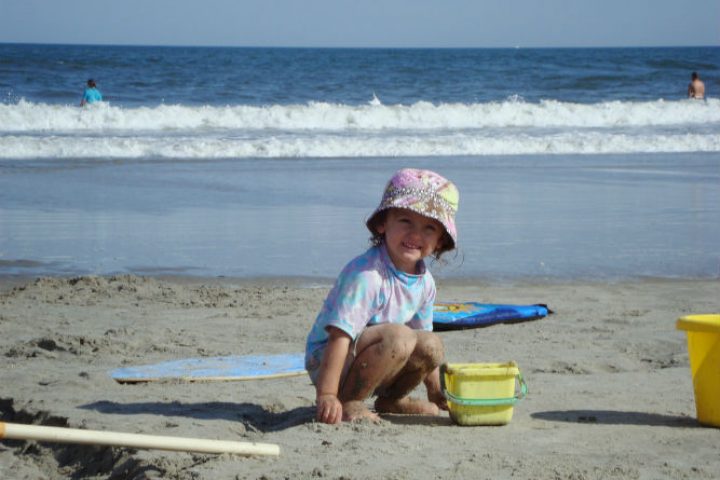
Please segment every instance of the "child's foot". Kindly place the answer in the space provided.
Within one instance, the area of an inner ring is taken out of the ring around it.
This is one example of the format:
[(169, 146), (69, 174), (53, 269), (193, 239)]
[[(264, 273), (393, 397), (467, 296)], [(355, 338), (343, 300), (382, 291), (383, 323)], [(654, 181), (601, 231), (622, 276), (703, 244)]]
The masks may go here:
[(380, 418), (378, 415), (368, 409), (362, 401), (348, 401), (343, 404), (343, 421), (349, 421), (351, 422), (366, 419), (375, 422), (379, 422)]
[(378, 412), (383, 413), (408, 414), (415, 415), (439, 415), (440, 411), (437, 405), (431, 402), (407, 397), (396, 399), (392, 399), (384, 397), (378, 397), (375, 403), (375, 408)]

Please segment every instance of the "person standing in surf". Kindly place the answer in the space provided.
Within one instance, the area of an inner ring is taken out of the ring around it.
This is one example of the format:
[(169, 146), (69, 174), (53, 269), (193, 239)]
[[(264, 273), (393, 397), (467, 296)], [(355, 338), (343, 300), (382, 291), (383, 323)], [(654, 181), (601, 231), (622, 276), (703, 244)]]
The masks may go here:
[(692, 72), (691, 77), (691, 81), (688, 87), (688, 98), (703, 99), (705, 95), (705, 84), (701, 81), (697, 72)]
[(87, 85), (84, 91), (83, 96), (80, 102), (80, 106), (83, 106), (87, 104), (91, 104), (97, 102), (102, 101), (102, 96), (101, 92), (97, 89), (96, 82), (92, 79), (87, 80)]
[[(455, 248), (457, 237), (455, 216), (458, 207), (459, 193), (455, 185), (435, 172), (408, 168), (399, 171), (389, 180), (379, 206), (365, 223), (372, 235), (372, 247), (345, 266), (327, 297), (307, 338), (305, 366), (316, 389), (316, 419), (329, 424), (362, 419), (379, 420), (378, 413), (437, 415), (448, 407), (440, 385), (439, 367), (445, 357), (441, 338), (432, 331), (433, 306), (436, 294), (434, 279), (426, 267), (424, 259), (429, 256), (439, 258), (441, 254)], [(422, 382), (427, 389), (427, 400), (411, 398), (409, 394)], [(374, 413), (363, 402), (373, 395), (377, 396)]]

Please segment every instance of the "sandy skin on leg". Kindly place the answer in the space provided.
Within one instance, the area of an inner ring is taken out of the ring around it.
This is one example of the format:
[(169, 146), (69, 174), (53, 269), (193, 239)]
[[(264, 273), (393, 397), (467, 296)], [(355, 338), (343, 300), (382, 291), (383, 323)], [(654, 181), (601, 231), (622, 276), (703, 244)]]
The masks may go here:
[[(413, 330), (403, 325), (384, 324), (368, 328), (360, 338), (356, 349), (357, 355), (348, 373), (340, 394), (340, 399), (343, 403), (343, 420), (350, 421), (367, 418), (375, 421), (378, 417), (365, 406), (363, 401), (368, 398), (377, 390), (382, 392), (375, 407), (380, 413), (438, 414), (437, 406), (431, 403), (407, 398), (407, 394), (421, 382), (434, 367), (432, 363), (442, 356), (442, 345), (438, 337), (436, 341), (425, 337), (425, 333)], [(417, 349), (420, 338), (421, 349)]]
[(429, 388), (427, 377), (435, 372), (442, 361), (444, 354), (442, 342), (436, 334), (424, 331), (412, 331), (416, 336), (416, 345), (410, 357), (401, 371), (390, 383), (387, 387), (380, 387), (375, 404), (375, 408), (378, 412), (387, 413), (422, 415), (439, 415), (439, 409), (438, 405), (430, 401), (408, 397), (409, 393), (424, 381)]

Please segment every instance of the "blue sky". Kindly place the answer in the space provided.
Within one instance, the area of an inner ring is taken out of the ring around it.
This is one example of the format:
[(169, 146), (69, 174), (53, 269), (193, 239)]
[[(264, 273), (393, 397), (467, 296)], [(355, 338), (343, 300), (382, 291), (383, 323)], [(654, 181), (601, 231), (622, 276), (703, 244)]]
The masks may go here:
[(515, 47), (666, 46), (720, 45), (720, 0), (495, 0), (140, 0), (0, 0), (0, 42), (160, 45), (295, 46), (348, 47)]

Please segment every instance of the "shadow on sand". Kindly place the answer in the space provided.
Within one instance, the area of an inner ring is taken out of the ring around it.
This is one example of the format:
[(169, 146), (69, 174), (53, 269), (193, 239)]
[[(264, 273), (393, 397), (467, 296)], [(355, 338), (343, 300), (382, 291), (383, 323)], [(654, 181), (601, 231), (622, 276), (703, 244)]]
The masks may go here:
[(415, 415), (385, 414), (381, 414), (381, 418), (386, 421), (393, 424), (402, 425), (440, 426), (453, 426), (454, 424), (447, 414), (442, 414), (439, 416)]
[[(303, 424), (313, 422), (316, 410), (314, 406), (298, 407), (288, 411), (274, 412), (257, 404), (247, 403), (213, 402), (193, 403), (171, 402), (155, 402), (121, 403), (109, 401), (99, 401), (77, 407), (86, 410), (94, 410), (104, 414), (129, 415), (139, 415), (143, 414), (160, 415), (170, 417), (185, 417), (206, 420), (218, 420), (237, 421), (243, 423), (248, 429), (260, 431), (265, 433), (280, 431)], [(453, 421), (446, 415), (432, 416), (384, 414), (380, 417), (389, 423), (401, 425), (453, 426)]]
[(629, 425), (658, 426), (692, 428), (699, 428), (703, 427), (693, 417), (685, 416), (667, 415), (654, 413), (627, 411), (599, 410), (565, 410), (563, 411), (549, 411), (532, 413), (531, 417), (548, 421), (578, 423), (598, 424), (605, 425)]
[(281, 431), (302, 424), (312, 422), (315, 414), (315, 407), (298, 407), (288, 411), (278, 412), (271, 411), (259, 405), (247, 403), (213, 402), (193, 403), (171, 402), (154, 402), (122, 403), (107, 401), (100, 401), (79, 406), (79, 408), (97, 411), (106, 414), (129, 415), (149, 414), (173, 417), (186, 417), (207, 420), (224, 420), (241, 422), (250, 429), (265, 432)]

